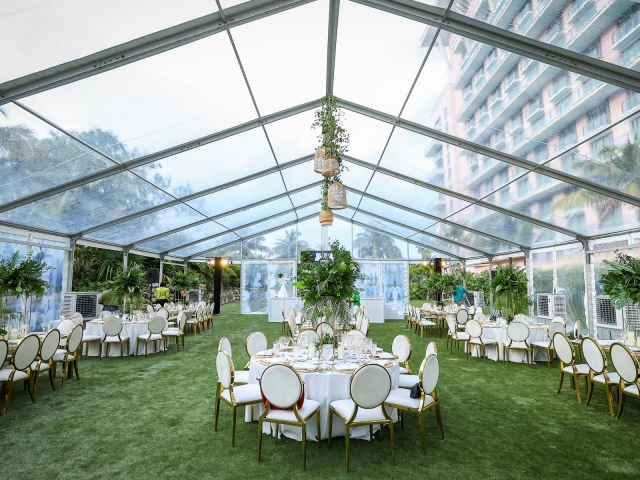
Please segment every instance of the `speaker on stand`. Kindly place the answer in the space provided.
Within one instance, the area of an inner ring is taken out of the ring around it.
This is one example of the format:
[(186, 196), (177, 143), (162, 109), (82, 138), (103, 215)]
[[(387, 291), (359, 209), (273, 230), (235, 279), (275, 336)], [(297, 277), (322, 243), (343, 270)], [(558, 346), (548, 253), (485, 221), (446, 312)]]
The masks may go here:
[(148, 268), (146, 274), (146, 281), (148, 284), (159, 283), (159, 269), (155, 268)]

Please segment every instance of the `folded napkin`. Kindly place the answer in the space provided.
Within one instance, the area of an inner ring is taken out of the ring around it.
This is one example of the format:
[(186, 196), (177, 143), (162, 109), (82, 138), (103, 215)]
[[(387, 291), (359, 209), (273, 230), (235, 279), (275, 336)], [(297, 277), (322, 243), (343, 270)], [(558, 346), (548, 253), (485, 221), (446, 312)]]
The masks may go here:
[(277, 357), (273, 358), (269, 358), (261, 359), (262, 362), (273, 364), (280, 363), (285, 363), (286, 361), (286, 360), (280, 357)]
[(272, 350), (267, 350), (263, 351), (260, 351), (256, 353), (256, 355), (261, 356), (269, 356), (273, 354)]
[(377, 356), (378, 357), (382, 359), (395, 359), (395, 356), (392, 354), (385, 352), (380, 352), (382, 353), (378, 353)]
[(317, 366), (318, 365), (308, 362), (296, 362), (292, 365), (294, 369), (309, 370), (315, 370)]
[(370, 360), (369, 363), (374, 363), (384, 367), (390, 362), (387, 360)]
[(358, 364), (336, 364), (335, 366), (334, 364), (334, 369), (341, 371), (350, 371), (354, 370), (358, 368)]

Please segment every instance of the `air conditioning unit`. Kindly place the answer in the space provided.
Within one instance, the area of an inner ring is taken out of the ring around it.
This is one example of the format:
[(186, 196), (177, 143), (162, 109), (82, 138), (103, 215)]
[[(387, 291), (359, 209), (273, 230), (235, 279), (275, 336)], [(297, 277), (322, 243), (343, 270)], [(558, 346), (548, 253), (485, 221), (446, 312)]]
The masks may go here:
[(103, 292), (67, 292), (63, 294), (63, 297), (61, 313), (65, 318), (69, 318), (73, 313), (78, 312), (82, 315), (84, 320), (91, 320), (97, 318), (102, 309), (102, 306), (98, 304), (98, 300), (102, 293)]
[(537, 297), (538, 317), (552, 319), (559, 316), (566, 320), (566, 299), (565, 295), (561, 294), (539, 293)]
[(190, 303), (195, 304), (199, 303), (202, 299), (202, 294), (201, 290), (190, 290), (188, 293), (188, 298), (190, 302)]
[(608, 295), (596, 295), (596, 326), (605, 328), (616, 329), (623, 329), (623, 311), (624, 309), (624, 317), (632, 330), (640, 329), (640, 310), (638, 306), (630, 301), (626, 305), (623, 310), (617, 309), (615, 309)]
[(465, 298), (466, 302), (465, 302), (468, 306), (472, 306), (476, 308), (485, 308), (484, 292), (480, 291), (470, 291), (465, 293)]

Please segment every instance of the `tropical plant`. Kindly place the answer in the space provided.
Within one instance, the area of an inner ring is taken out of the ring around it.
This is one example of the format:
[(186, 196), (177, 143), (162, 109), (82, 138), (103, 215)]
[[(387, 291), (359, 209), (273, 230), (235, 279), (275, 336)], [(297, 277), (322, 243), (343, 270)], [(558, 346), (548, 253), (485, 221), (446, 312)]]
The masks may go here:
[(427, 298), (428, 291), (427, 286), (427, 280), (433, 271), (431, 264), (421, 265), (413, 265), (409, 264), (409, 288), (410, 298), (423, 300)]
[(277, 240), (274, 245), (273, 252), (276, 258), (296, 258), (297, 253), (308, 249), (309, 245), (307, 241), (298, 239), (302, 234), (295, 229), (285, 230), (284, 234), (285, 234), (284, 238)]
[(502, 310), (504, 315), (508, 318), (512, 318), (517, 313), (527, 314), (528, 306), (533, 304), (533, 298), (528, 294), (527, 287), (527, 280), (524, 268), (518, 267), (511, 264), (504, 266), (498, 266), (491, 285), (494, 296), (494, 308)]
[(353, 241), (353, 245), (358, 251), (357, 258), (388, 259), (397, 259), (402, 258), (402, 251), (395, 245), (395, 241), (392, 237), (371, 229), (364, 228), (363, 232), (359, 232)]
[(112, 289), (115, 294), (115, 300), (120, 304), (122, 304), (123, 310), (127, 311), (127, 300), (131, 304), (130, 307), (134, 308), (139, 306), (142, 302), (143, 294), (146, 289), (145, 272), (135, 265), (132, 265), (119, 271), (114, 277)]
[(600, 282), (603, 287), (604, 293), (610, 296), (611, 302), (616, 309), (623, 309), (629, 301), (636, 303), (640, 303), (640, 260), (628, 255), (616, 252), (615, 260), (611, 261), (606, 260), (602, 261), (609, 267), (609, 271), (601, 276)]
[(426, 285), (427, 290), (432, 294), (431, 296), (437, 300), (439, 300), (438, 296), (443, 293), (449, 294), (455, 289), (457, 277), (454, 275), (443, 275), (437, 272), (435, 272), (427, 278)]
[(244, 242), (243, 243), (242, 248), (243, 258), (257, 258), (255, 259), (265, 258), (265, 255), (271, 254), (271, 250), (268, 246), (264, 244), (266, 241), (266, 236), (258, 236)]
[[(172, 290), (180, 292), (183, 291), (187, 292), (191, 290), (198, 289), (202, 281), (202, 277), (197, 273), (192, 271), (187, 273), (175, 272), (171, 278), (169, 285)], [(185, 297), (183, 302), (188, 303), (188, 297)]]

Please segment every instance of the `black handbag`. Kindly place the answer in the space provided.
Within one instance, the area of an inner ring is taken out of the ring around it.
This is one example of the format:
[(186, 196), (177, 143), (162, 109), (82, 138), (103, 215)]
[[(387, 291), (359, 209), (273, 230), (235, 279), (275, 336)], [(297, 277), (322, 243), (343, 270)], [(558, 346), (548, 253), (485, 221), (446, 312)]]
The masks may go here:
[(416, 383), (411, 389), (410, 393), (410, 397), (415, 399), (421, 397), (421, 391), (422, 391), (420, 383)]

